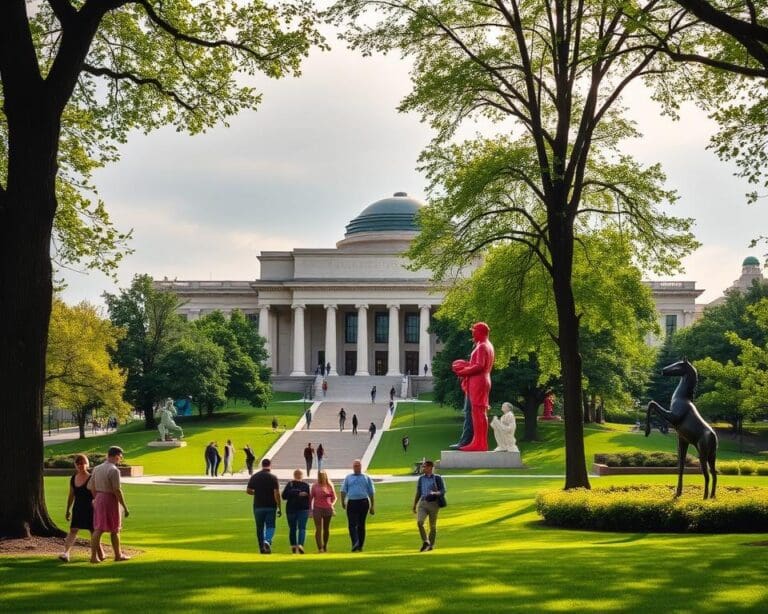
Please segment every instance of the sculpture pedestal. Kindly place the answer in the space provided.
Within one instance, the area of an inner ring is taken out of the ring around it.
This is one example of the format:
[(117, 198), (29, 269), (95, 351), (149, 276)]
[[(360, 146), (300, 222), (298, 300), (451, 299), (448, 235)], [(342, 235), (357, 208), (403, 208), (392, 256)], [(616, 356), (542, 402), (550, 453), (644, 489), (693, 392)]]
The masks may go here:
[(482, 468), (523, 468), (521, 457), (519, 452), (500, 451), (476, 452), (464, 452), (457, 450), (441, 450), (440, 469), (453, 468), (469, 469)]
[(147, 444), (149, 447), (166, 448), (179, 448), (187, 446), (187, 442), (180, 440), (173, 440), (171, 441), (152, 441)]

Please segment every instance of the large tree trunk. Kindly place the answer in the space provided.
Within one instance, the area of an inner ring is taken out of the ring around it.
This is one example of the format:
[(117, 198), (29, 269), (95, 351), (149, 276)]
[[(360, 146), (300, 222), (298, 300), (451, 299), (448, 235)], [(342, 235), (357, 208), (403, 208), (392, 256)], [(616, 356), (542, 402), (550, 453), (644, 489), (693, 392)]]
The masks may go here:
[(45, 365), (48, 329), (52, 297), (52, 269), (50, 257), (50, 241), (56, 205), (55, 188), (58, 122), (46, 122), (44, 109), (12, 110), (6, 97), (6, 113), (9, 130), (9, 159), (7, 189), (0, 197), (0, 352), (0, 504), (0, 537), (23, 537), (32, 534), (46, 536), (63, 535), (50, 518), (46, 508), (43, 486), (42, 404), (45, 381)]
[(540, 403), (539, 396), (535, 393), (531, 393), (524, 397), (524, 403), (522, 409), (525, 418), (524, 441), (538, 441), (538, 407)]
[(586, 466), (583, 435), (582, 388), (582, 361), (579, 349), (579, 318), (576, 312), (571, 280), (572, 272), (574, 240), (572, 222), (565, 213), (565, 208), (550, 207), (551, 212), (548, 217), (551, 247), (553, 288), (558, 318), (558, 337), (564, 393), (565, 451), (566, 477), (565, 488), (590, 487)]

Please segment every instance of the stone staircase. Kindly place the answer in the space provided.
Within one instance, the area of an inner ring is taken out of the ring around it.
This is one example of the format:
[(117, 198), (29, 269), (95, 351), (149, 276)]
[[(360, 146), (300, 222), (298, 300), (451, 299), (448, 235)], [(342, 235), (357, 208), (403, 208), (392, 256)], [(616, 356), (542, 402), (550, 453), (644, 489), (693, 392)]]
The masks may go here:
[(370, 401), (370, 391), (374, 384), (377, 388), (376, 401), (388, 404), (390, 390), (394, 386), (396, 393), (396, 398), (403, 398), (407, 391), (403, 390), (405, 377), (399, 376), (368, 376), (364, 377), (350, 376), (331, 376), (325, 379), (329, 385), (324, 398), (322, 390), (322, 378), (316, 378), (315, 387), (315, 401), (354, 401), (361, 402)]

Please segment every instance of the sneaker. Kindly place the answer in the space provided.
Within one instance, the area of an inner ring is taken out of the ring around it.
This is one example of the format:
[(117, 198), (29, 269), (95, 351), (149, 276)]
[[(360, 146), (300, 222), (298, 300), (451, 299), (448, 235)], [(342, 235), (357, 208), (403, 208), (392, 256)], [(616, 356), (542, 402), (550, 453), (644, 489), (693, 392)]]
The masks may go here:
[(361, 550), (359, 544), (355, 543), (352, 547), (351, 552), (356, 552)]
[(296, 547), (299, 554), (305, 554), (305, 552), (303, 546), (299, 545)]
[(424, 541), (420, 549), (420, 552), (423, 552), (429, 550), (431, 547), (429, 543), (430, 542)]
[(271, 554), (271, 546), (268, 542), (264, 542), (263, 547), (263, 553), (266, 554)]
[(68, 562), (70, 561), (70, 557), (68, 553), (62, 553), (58, 555), (59, 560), (60, 560), (63, 562)]
[(431, 544), (430, 543), (426, 549), (426, 551), (432, 551), (434, 548), (435, 547)]

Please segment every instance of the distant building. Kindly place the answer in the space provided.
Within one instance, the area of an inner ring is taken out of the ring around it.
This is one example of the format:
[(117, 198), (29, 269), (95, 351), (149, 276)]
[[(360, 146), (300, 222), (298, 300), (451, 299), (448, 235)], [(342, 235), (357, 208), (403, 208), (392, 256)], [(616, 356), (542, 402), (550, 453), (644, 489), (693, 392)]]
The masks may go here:
[(737, 290), (744, 292), (749, 289), (755, 280), (765, 281), (760, 261), (755, 256), (750, 256), (745, 258), (742, 264), (742, 271), (740, 277), (734, 281), (732, 285), (726, 290), (724, 294), (711, 302), (706, 306), (716, 306), (722, 304), (726, 298), (726, 293), (733, 290)]
[(660, 336), (649, 334), (645, 341), (652, 346), (657, 346), (662, 344), (665, 337), (681, 329), (691, 325), (698, 317), (699, 313), (695, 301), (705, 290), (697, 289), (695, 281), (647, 281), (646, 284), (650, 287), (658, 314), (658, 320), (660, 331)]

